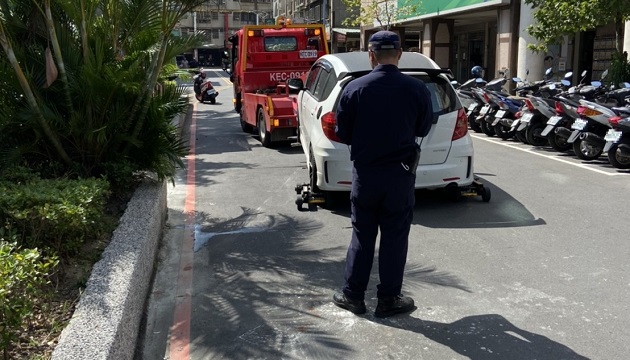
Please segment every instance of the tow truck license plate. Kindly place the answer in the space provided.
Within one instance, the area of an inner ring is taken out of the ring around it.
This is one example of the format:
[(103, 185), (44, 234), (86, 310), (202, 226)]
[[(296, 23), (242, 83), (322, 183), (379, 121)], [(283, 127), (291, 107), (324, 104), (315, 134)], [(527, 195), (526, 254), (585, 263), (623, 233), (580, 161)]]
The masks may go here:
[(299, 54), (299, 58), (317, 58), (317, 50), (300, 50)]

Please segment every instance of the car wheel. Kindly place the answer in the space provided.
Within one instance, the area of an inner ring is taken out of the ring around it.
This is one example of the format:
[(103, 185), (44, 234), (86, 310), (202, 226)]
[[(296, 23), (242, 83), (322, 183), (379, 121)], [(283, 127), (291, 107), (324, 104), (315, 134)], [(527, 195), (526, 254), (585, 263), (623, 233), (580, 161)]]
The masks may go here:
[(579, 138), (574, 141), (572, 145), (576, 156), (582, 160), (586, 160), (588, 161), (597, 159), (603, 152), (603, 148), (600, 146), (594, 146), (586, 142)]
[(267, 148), (271, 146), (271, 138), (270, 134), (266, 129), (266, 127), (265, 116), (262, 108), (259, 108), (258, 112), (257, 123), (260, 140), (263, 146)]
[(526, 133), (526, 137), (529, 144), (535, 146), (544, 146), (548, 144), (548, 141), (546, 137), (541, 137), (540, 135), (546, 126), (546, 124), (538, 123), (537, 124), (533, 124), (527, 128)]
[(319, 193), (321, 191), (320, 190), (317, 185), (317, 170), (316, 163), (313, 152), (312, 147), (309, 147), (310, 151), (309, 152), (309, 167), (308, 165), (309, 178), (311, 190), (313, 192)]
[(614, 167), (620, 169), (630, 169), (630, 157), (621, 156), (621, 154), (617, 151), (619, 144), (613, 144), (607, 153), (610, 164)]

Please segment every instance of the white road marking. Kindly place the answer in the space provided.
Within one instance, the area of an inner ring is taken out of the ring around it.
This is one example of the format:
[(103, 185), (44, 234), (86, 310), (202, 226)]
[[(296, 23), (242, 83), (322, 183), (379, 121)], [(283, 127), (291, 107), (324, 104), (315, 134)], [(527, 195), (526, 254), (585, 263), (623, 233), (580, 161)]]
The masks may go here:
[(499, 145), (507, 147), (539, 156), (581, 168), (598, 173), (609, 176), (626, 176), (630, 174), (626, 173), (613, 173), (599, 169), (593, 167), (598, 165), (581, 164), (570, 161), (559, 157), (554, 155), (541, 154), (530, 149), (507, 143), (485, 136), (486, 135), (470, 134), (473, 138), (482, 140), (490, 142)]

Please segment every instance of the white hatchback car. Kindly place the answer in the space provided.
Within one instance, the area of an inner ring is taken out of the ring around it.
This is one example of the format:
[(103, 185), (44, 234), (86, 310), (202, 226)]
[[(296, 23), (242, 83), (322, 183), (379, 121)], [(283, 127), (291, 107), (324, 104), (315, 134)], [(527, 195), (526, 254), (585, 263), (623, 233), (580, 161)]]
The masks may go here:
[[(351, 52), (325, 55), (318, 59), (307, 74), (305, 83), (298, 79), (290, 80), (290, 86), (294, 89), (301, 89), (297, 98), (297, 108), (299, 125), (298, 138), (306, 157), (312, 191), (320, 193), (350, 191), (352, 182), (352, 165), (348, 146), (336, 141), (335, 129), (336, 123), (335, 111), (343, 88), (351, 81), (370, 72), (371, 68), (367, 52)], [(422, 151), (416, 179), (416, 189), (432, 189), (449, 187), (455, 189), (471, 185), (474, 181), (473, 166), (473, 144), (467, 129), (467, 116), (447, 75), (451, 72), (442, 69), (431, 59), (419, 53), (404, 52), (399, 63), (399, 68), (402, 72), (422, 80), (430, 90), (434, 112), (434, 121), (429, 134), (424, 139), (417, 139)], [(387, 119), (383, 119), (383, 126), (387, 125)]]

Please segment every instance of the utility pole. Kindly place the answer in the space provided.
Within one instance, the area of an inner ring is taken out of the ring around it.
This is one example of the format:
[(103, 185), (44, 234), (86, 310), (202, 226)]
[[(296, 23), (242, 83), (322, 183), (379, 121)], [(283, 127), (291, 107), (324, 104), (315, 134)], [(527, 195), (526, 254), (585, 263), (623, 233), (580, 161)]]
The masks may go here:
[[(195, 35), (197, 32), (197, 16), (196, 11), (193, 11), (192, 16), (193, 14), (193, 28)], [(194, 61), (198, 61), (198, 50), (195, 46), (193, 54)]]

